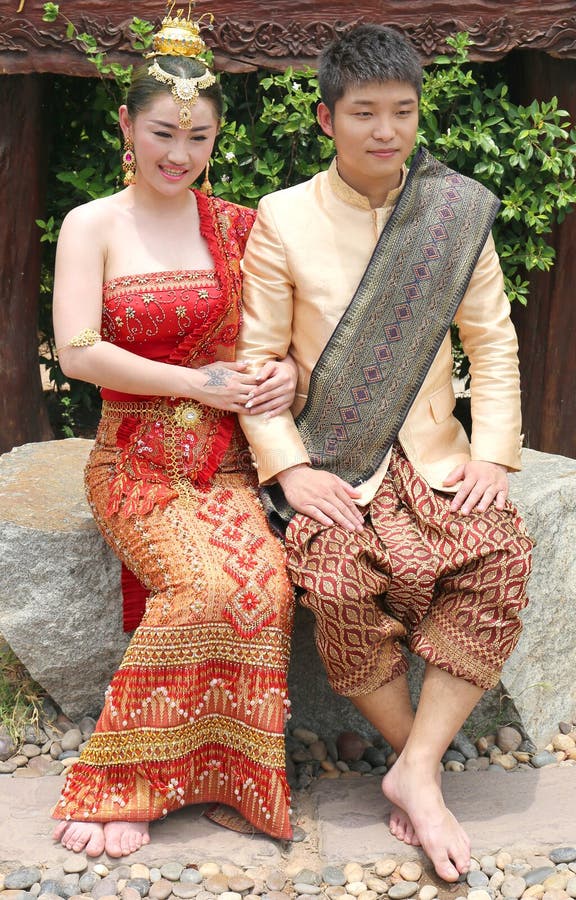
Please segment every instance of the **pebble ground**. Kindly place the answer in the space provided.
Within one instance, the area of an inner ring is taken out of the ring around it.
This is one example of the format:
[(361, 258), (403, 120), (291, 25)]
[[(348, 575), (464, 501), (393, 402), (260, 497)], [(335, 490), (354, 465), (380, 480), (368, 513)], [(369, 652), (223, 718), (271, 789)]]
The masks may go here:
[(31, 866), (16, 868), (0, 876), (0, 897), (9, 900), (33, 900), (41, 896), (45, 900), (170, 900), (309, 900), (378, 900), (382, 898), (392, 900), (432, 900), (444, 897), (472, 900), (519, 900), (524, 897), (542, 900), (565, 900), (576, 897), (576, 847), (558, 847), (544, 855), (519, 859), (504, 851), (472, 860), (472, 869), (458, 885), (432, 884), (419, 862), (383, 858), (368, 866), (352, 861), (342, 866), (325, 865), (316, 869), (287, 865), (283, 868), (241, 867), (209, 860), (199, 863), (180, 860), (164, 860), (153, 866), (119, 860), (116, 864), (95, 862), (80, 854), (71, 854), (62, 866), (47, 869)]
[[(159, 859), (149, 866), (137, 862), (137, 854), (127, 859), (104, 862), (71, 852), (63, 864), (52, 868), (0, 863), (0, 900), (107, 900), (173, 900), (330, 900), (406, 900), (411, 897), (420, 900), (522, 900), (576, 900), (576, 846), (560, 846), (519, 859), (506, 850), (472, 859), (471, 871), (455, 886), (436, 880), (417, 861), (382, 857), (369, 865), (354, 861), (354, 838), (351, 834), (349, 863), (342, 865), (319, 864), (305, 869), (286, 852), (281, 865), (241, 867), (220, 860), (191, 858)], [(317, 779), (340, 779), (382, 776), (394, 762), (394, 756), (386, 746), (376, 746), (355, 732), (343, 732), (336, 740), (323, 739), (309, 728), (295, 727), (287, 733), (288, 769), (296, 798), (305, 798), (309, 786)], [(537, 749), (519, 727), (506, 726), (473, 742), (460, 732), (443, 758), (444, 770), (454, 773), (470, 770), (537, 768), (548, 765), (576, 766), (576, 722), (562, 722), (554, 739), (544, 748)], [(18, 744), (0, 727), (0, 778), (36, 778), (62, 775), (75, 759), (94, 728), (94, 720), (86, 717), (76, 724), (49, 707), (43, 725), (29, 726)]]

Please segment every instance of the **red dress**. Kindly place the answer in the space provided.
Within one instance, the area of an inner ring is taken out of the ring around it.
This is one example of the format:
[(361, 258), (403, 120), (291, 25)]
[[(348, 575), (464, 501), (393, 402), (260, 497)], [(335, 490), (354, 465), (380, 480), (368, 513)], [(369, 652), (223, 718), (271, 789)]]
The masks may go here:
[[(151, 821), (191, 803), (224, 804), (236, 810), (255, 828), (281, 838), (290, 838), (289, 793), (285, 770), (284, 726), (289, 709), (286, 680), (294, 597), (286, 573), (283, 547), (269, 531), (259, 500), (248, 451), (234, 415), (179, 398), (144, 398), (103, 390), (103, 414), (86, 472), (88, 498), (105, 539), (148, 592), (145, 612), (108, 690), (97, 727), (77, 763), (70, 768), (54, 818), (87, 821)], [(202, 234), (208, 242), (215, 264), (215, 271), (154, 273), (116, 278), (104, 285), (102, 338), (148, 358), (197, 367), (213, 361), (233, 359), (240, 318), (240, 260), (255, 213), (197, 193)]]

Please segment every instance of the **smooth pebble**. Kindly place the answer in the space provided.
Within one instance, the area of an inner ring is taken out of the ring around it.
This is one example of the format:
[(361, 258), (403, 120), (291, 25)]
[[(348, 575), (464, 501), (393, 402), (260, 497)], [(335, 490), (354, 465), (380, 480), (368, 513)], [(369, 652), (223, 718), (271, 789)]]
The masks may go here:
[(470, 891), (467, 896), (467, 900), (492, 900), (492, 896), (487, 890), (481, 889), (476, 889)]
[(252, 890), (255, 884), (254, 880), (241, 873), (236, 874), (231, 874), (229, 878), (229, 886), (230, 892), (242, 895)]
[(500, 888), (500, 891), (503, 897), (509, 900), (516, 900), (521, 897), (526, 889), (526, 883), (522, 877), (515, 875), (509, 875), (511, 876), (506, 876)]
[(64, 873), (69, 874), (84, 873), (88, 867), (88, 859), (82, 854), (74, 854), (73, 856), (64, 860), (62, 866)]
[(149, 893), (150, 900), (167, 900), (172, 891), (173, 882), (161, 877), (160, 879), (152, 884)]
[[(135, 890), (141, 897), (145, 897), (148, 895), (151, 885), (149, 879), (146, 877), (131, 877), (127, 883), (126, 887)], [(136, 900), (136, 898), (132, 899)]]
[(499, 869), (504, 870), (504, 868), (512, 863), (512, 857), (510, 853), (506, 851), (502, 850), (497, 853), (496, 858), (496, 865)]
[(399, 873), (402, 879), (407, 882), (416, 882), (422, 877), (422, 868), (419, 863), (412, 861), (407, 861), (400, 864)]
[(363, 881), (364, 877), (364, 871), (362, 866), (356, 862), (351, 862), (342, 867), (348, 883)]
[(319, 886), (321, 882), (321, 875), (310, 869), (302, 869), (295, 875), (294, 880), (295, 884), (300, 883), (317, 886)]
[(383, 879), (376, 876), (372, 875), (366, 877), (366, 884), (369, 890), (375, 891), (379, 894), (383, 894), (387, 892), (388, 888), (387, 882)]
[[(190, 900), (190, 898), (199, 896), (200, 889), (198, 885), (188, 882), (171, 882), (172, 888), (172, 894), (180, 900)], [(209, 895), (214, 897), (214, 894)]]
[(329, 900), (339, 900), (346, 892), (344, 886), (340, 885), (330, 885), (324, 889), (325, 895), (331, 899)]
[(178, 880), (182, 883), (193, 884), (197, 885), (201, 884), (203, 880), (203, 875), (196, 869), (191, 867), (187, 867), (183, 869)]
[(375, 863), (374, 870), (377, 875), (383, 878), (385, 878), (392, 874), (396, 869), (398, 864), (396, 860), (389, 858), (379, 860)]
[(418, 892), (418, 884), (415, 882), (400, 881), (390, 887), (388, 893), (389, 900), (406, 900)]
[(357, 881), (353, 882), (348, 882), (346, 886), (347, 893), (355, 897), (359, 897), (363, 893), (367, 891), (367, 884), (363, 881)]
[(266, 877), (266, 886), (271, 892), (276, 893), (282, 892), (286, 882), (286, 878), (284, 874), (278, 870), (272, 870)]
[(142, 896), (136, 888), (130, 886), (126, 886), (122, 889), (118, 888), (122, 900), (138, 900)]
[(569, 871), (563, 871), (561, 872), (557, 872), (545, 878), (542, 883), (546, 890), (564, 890), (567, 883), (570, 877)]
[(346, 884), (346, 876), (342, 868), (337, 866), (327, 866), (322, 869), (321, 876), (324, 883), (333, 886), (342, 886)]
[(438, 893), (438, 888), (431, 884), (422, 887), (418, 893), (418, 900), (433, 900), (437, 897)]
[(198, 870), (202, 875), (205, 878), (218, 874), (221, 870), (220, 866), (214, 862), (206, 862), (198, 866)]
[(466, 876), (466, 881), (470, 888), (483, 888), (489, 886), (489, 878), (487, 874), (480, 870), (473, 871), (469, 871)]
[(549, 853), (549, 858), (554, 864), (565, 863), (570, 863), (576, 860), (576, 847), (568, 846), (570, 847), (560, 847), (553, 850)]
[(34, 883), (39, 882), (42, 876), (41, 870), (36, 867), (23, 867), (5, 875), (4, 882), (4, 890), (28, 890)]
[(215, 873), (206, 879), (204, 884), (205, 890), (216, 895), (219, 895), (229, 890), (229, 885), (228, 878), (221, 873)]

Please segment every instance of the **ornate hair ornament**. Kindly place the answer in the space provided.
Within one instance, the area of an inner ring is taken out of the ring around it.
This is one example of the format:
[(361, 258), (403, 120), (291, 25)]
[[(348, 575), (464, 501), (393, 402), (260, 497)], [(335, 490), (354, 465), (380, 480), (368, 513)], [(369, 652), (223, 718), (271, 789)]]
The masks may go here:
[[(191, 19), (191, 12), (194, 0), (189, 0), (188, 15), (184, 17), (182, 9), (177, 10), (176, 16), (172, 16), (175, 4), (174, 0), (169, 7), (167, 16), (163, 19), (160, 29), (153, 37), (152, 52), (146, 54), (146, 58), (162, 56), (179, 56), (197, 59), (205, 65), (202, 55), (206, 50), (206, 46), (200, 34), (200, 27), (204, 20), (208, 20), (208, 28), (212, 28), (213, 14), (205, 14), (195, 21)], [(207, 68), (201, 76), (185, 78), (171, 74), (163, 69), (156, 58), (147, 71), (160, 83), (172, 85), (171, 93), (179, 107), (179, 128), (186, 129), (191, 128), (191, 109), (198, 100), (199, 92), (215, 83), (215, 75)]]

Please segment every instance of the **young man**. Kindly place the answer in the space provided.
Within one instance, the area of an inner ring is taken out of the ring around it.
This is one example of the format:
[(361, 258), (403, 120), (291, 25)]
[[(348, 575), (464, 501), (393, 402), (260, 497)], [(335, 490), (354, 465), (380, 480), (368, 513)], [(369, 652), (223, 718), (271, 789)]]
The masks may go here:
[[(383, 792), (393, 805), (390, 826), (397, 838), (424, 848), (440, 877), (453, 882), (470, 867), (470, 847), (467, 835), (445, 806), (438, 775), (442, 754), (485, 690), (497, 684), (502, 665), (518, 640), (532, 545), (515, 510), (507, 500), (507, 471), (520, 468), (520, 413), (517, 344), (490, 229), (499, 203), (484, 187), (450, 170), (420, 150), (407, 173), (405, 164), (416, 142), (422, 69), (414, 49), (392, 29), (366, 24), (350, 31), (322, 53), (319, 72), (321, 97), (317, 118), (324, 132), (334, 139), (337, 156), (327, 172), (262, 200), (244, 259), (245, 318), (237, 357), (258, 362), (291, 354), (298, 364), (299, 382), (292, 412), (273, 419), (245, 416), (243, 422), (272, 514), (287, 520), (286, 545), (290, 573), (316, 617), (316, 641), (334, 690), (349, 697), (399, 754), (383, 781)], [(470, 442), (454, 415), (450, 321), (455, 320), (471, 363), (473, 428)], [(415, 715), (408, 692), (403, 644), (427, 662), (422, 690)]]

